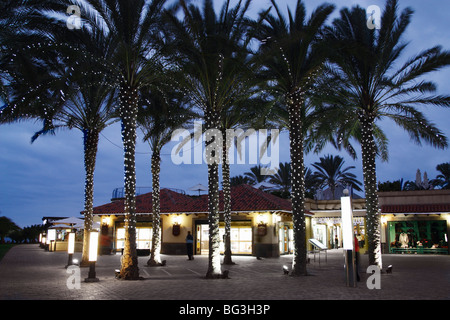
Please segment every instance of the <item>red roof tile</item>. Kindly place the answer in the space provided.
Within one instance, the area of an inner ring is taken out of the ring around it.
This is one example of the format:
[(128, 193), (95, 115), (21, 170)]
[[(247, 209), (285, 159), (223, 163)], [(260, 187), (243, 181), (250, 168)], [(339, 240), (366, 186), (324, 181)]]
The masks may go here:
[(445, 204), (420, 204), (398, 205), (381, 205), (381, 213), (422, 213), (445, 212), (450, 212), (450, 203)]
[[(290, 212), (293, 206), (289, 200), (283, 199), (255, 188), (249, 185), (241, 185), (232, 188), (231, 192), (232, 212), (262, 211), (286, 211)], [(168, 189), (162, 189), (160, 195), (160, 203), (161, 213), (183, 213), (208, 212), (208, 195), (196, 196), (190, 196), (175, 192)], [(94, 208), (94, 214), (120, 214), (124, 212), (124, 200), (119, 200), (103, 205)], [(152, 213), (152, 193), (147, 193), (136, 197), (136, 213)], [(220, 210), (223, 211), (223, 194), (220, 190)]]

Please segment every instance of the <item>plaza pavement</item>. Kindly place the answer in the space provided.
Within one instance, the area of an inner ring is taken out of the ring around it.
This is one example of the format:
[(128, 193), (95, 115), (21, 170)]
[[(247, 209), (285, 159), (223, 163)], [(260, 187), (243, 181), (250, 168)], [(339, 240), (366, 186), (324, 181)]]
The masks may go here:
[[(230, 266), (222, 266), (222, 270), (229, 270), (229, 279), (205, 280), (208, 262), (207, 256), (195, 256), (195, 260), (189, 262), (186, 256), (176, 256), (162, 255), (168, 264), (163, 267), (146, 267), (147, 257), (139, 257), (140, 275), (145, 279), (134, 281), (116, 280), (114, 270), (120, 267), (120, 255), (99, 256), (96, 266), (96, 272), (100, 282), (84, 283), (89, 268), (80, 268), (81, 279), (80, 288), (68, 288), (68, 280), (73, 274), (66, 271), (67, 256), (66, 252), (46, 252), (35, 244), (13, 246), (0, 263), (0, 300), (176, 300), (202, 301), (209, 300), (237, 300), (241, 301), (326, 299), (339, 300), (450, 300), (450, 255), (383, 255), (383, 268), (393, 264), (393, 274), (381, 273), (381, 289), (367, 289), (366, 280), (369, 276), (365, 271), (368, 265), (366, 254), (361, 256), (361, 280), (356, 287), (347, 287), (345, 283), (342, 250), (329, 250), (325, 258), (325, 254), (317, 255), (315, 261), (312, 255), (308, 267), (309, 277), (294, 277), (283, 275), (282, 265), (291, 266), (292, 255), (258, 260), (254, 257), (242, 256), (233, 256), (233, 261), (237, 264)], [(74, 258), (81, 258), (81, 253), (75, 253)]]

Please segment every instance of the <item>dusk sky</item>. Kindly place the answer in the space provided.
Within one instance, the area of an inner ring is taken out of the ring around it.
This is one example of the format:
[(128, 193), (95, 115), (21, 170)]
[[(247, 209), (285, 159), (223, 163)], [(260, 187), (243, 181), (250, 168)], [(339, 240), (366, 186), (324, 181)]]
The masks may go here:
[[(42, 223), (42, 216), (80, 216), (84, 203), (84, 172), (82, 134), (76, 130), (60, 130), (53, 136), (42, 136), (31, 145), (31, 136), (42, 127), (40, 123), (22, 122), (14, 124), (0, 126), (0, 216), (7, 216), (21, 227)], [(382, 126), (389, 139), (389, 162), (377, 161), (377, 173), (378, 181), (396, 180), (401, 178), (414, 181), (417, 169), (427, 173), (430, 180), (438, 174), (435, 168), (437, 164), (450, 161), (450, 150), (437, 150), (427, 145), (419, 146), (410, 141), (408, 134), (391, 122), (382, 122)], [(399, 2), (401, 9), (407, 6), (413, 8), (415, 12), (405, 38), (409, 43), (401, 62), (425, 49), (440, 45), (446, 50), (450, 50), (450, 42), (448, 16), (450, 9), (450, 1), (440, 0), (425, 1), (421, 0), (403, 1)], [(112, 192), (114, 188), (123, 187), (123, 154), (120, 130), (120, 124), (116, 124), (101, 132), (95, 176), (94, 206), (110, 202)], [(183, 189), (189, 194), (188, 188), (199, 183), (207, 186), (207, 165), (176, 165), (172, 163), (170, 153), (174, 143), (165, 146), (162, 152), (161, 187)], [(139, 131), (136, 159), (137, 187), (151, 187), (150, 159), (151, 155), (149, 146), (142, 142), (142, 135)], [(431, 107), (422, 110), (432, 122), (450, 139), (450, 130), (449, 126), (450, 110)], [(305, 161), (307, 166), (318, 160), (321, 155), (330, 154), (344, 156), (346, 166), (352, 165), (356, 167), (353, 171), (362, 182), (361, 156), (355, 162), (345, 154), (329, 147), (319, 155), (307, 154)], [(450, 95), (450, 67), (426, 76), (438, 85), (438, 94)], [(359, 1), (340, 0), (331, 2), (337, 5), (333, 17), (337, 15), (340, 8), (357, 4), (365, 8), (373, 4), (384, 8), (384, 1), (375, 0)], [(281, 132), (279, 162), (289, 162), (289, 144), (287, 132)], [(231, 176), (243, 174), (254, 164), (231, 165)], [(254, 0), (251, 13), (256, 14), (260, 9), (269, 7), (269, 0), (258, 1)], [(277, 1), (283, 10), (288, 6), (294, 11), (296, 0)], [(317, 5), (326, 1), (306, 0), (309, 15)], [(218, 1), (219, 7), (223, 1)]]

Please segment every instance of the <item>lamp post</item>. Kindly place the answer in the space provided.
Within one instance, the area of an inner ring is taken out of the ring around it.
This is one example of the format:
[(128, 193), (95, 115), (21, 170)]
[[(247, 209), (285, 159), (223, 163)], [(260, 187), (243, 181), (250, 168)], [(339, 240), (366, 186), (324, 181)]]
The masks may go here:
[(75, 245), (75, 234), (74, 232), (70, 232), (68, 235), (68, 262), (66, 266), (66, 268), (71, 265), (73, 265), (73, 257)]
[(343, 244), (345, 263), (346, 282), (347, 286), (356, 287), (356, 278), (355, 259), (354, 246), (353, 223), (352, 206), (351, 199), (349, 196), (341, 197), (341, 204), (342, 224)]
[(89, 269), (88, 278), (85, 278), (85, 282), (98, 282), (99, 280), (96, 276), (95, 268), (95, 264), (97, 260), (98, 250), (98, 246), (99, 232), (95, 230), (91, 230), (93, 231), (90, 231), (89, 244), (89, 258), (88, 256), (89, 264)]

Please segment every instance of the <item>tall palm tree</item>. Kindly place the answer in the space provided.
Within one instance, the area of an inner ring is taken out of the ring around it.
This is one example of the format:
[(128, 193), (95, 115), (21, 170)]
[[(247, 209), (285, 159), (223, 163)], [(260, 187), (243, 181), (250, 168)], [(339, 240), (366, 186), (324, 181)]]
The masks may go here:
[(350, 141), (354, 137), (361, 145), (365, 193), (366, 202), (369, 263), (382, 267), (380, 235), (380, 216), (378, 210), (376, 167), (375, 159), (377, 155), (387, 158), (387, 150), (378, 146), (387, 144), (387, 138), (375, 122), (387, 117), (408, 132), (413, 141), (419, 144), (424, 141), (438, 148), (446, 148), (448, 144), (446, 138), (424, 115), (418, 108), (425, 105), (450, 107), (450, 96), (433, 95), (437, 88), (433, 82), (424, 80), (423, 77), (450, 64), (450, 52), (444, 51), (438, 46), (423, 51), (409, 59), (401, 67), (396, 66), (407, 45), (403, 38), (412, 16), (413, 10), (408, 7), (398, 14), (398, 0), (387, 0), (381, 19), (381, 26), (380, 30), (367, 28), (366, 10), (357, 6), (351, 9), (345, 8), (340, 11), (340, 18), (335, 19), (326, 33), (327, 43), (332, 50), (331, 65), (329, 75), (333, 82), (328, 84), (328, 90), (323, 90), (321, 97), (328, 102), (323, 112), (335, 110), (334, 115), (328, 115), (328, 128), (338, 128), (333, 135), (336, 145), (348, 149), (352, 149)]
[(334, 9), (333, 5), (324, 4), (317, 7), (307, 20), (304, 2), (298, 0), (293, 14), (288, 8), (288, 17), (283, 16), (277, 5), (275, 0), (271, 0), (273, 8), (277, 11), (275, 15), (269, 14), (265, 16), (265, 24), (260, 28), (257, 37), (262, 43), (260, 50), (264, 66), (263, 73), (272, 85), (272, 93), (287, 110), (289, 131), (292, 178), (292, 206), (294, 229), (294, 240), (295, 246), (293, 262), (292, 275), (306, 275), (306, 234), (304, 201), (305, 197), (304, 174), (304, 137), (305, 125), (302, 120), (306, 114), (306, 92), (310, 90), (321, 70), (325, 60), (325, 56), (321, 51), (320, 33), (325, 21)]
[(193, 4), (189, 5), (183, 0), (179, 1), (184, 16), (181, 21), (175, 14), (167, 14), (169, 37), (176, 53), (173, 57), (175, 66), (184, 72), (184, 77), (177, 82), (185, 89), (193, 104), (202, 111), (206, 131), (205, 135), (208, 167), (208, 183), (209, 195), (208, 199), (209, 221), (209, 260), (206, 278), (218, 278), (222, 276), (220, 261), (219, 209), (219, 174), (218, 170), (221, 157), (223, 142), (218, 139), (222, 127), (221, 122), (222, 112), (233, 105), (239, 100), (246, 98), (249, 94), (242, 85), (245, 80), (251, 78), (249, 43), (246, 32), (246, 14), (250, 4), (250, 0), (238, 3), (232, 8), (229, 0), (225, 1), (219, 15), (215, 13), (213, 2), (209, 0), (204, 0), (202, 10)]
[[(224, 207), (223, 212), (225, 226), (224, 241), (224, 255), (223, 264), (231, 265), (234, 264), (232, 260), (231, 241), (231, 193), (232, 179), (230, 176), (230, 168), (229, 149), (235, 146), (238, 151), (238, 157), (242, 156), (241, 149), (239, 145), (240, 141), (246, 137), (238, 136), (236, 142), (234, 138), (237, 131), (233, 129), (248, 129), (248, 127), (254, 128), (257, 124), (261, 122), (261, 109), (264, 104), (260, 98), (249, 98), (248, 99), (237, 101), (236, 104), (223, 110), (221, 118), (223, 143), (222, 156), (222, 186)], [(259, 89), (257, 85), (258, 80), (254, 81), (246, 80), (241, 85), (240, 91), (246, 91), (249, 97), (254, 95)], [(232, 130), (233, 136), (228, 137), (228, 130)], [(247, 57), (243, 56), (244, 60)], [(241, 131), (245, 134), (244, 130)]]
[(161, 57), (157, 39), (159, 32), (160, 16), (165, 4), (166, 0), (87, 0), (82, 3), (83, 21), (88, 28), (105, 30), (106, 34), (115, 44), (115, 50), (105, 63), (111, 76), (118, 81), (119, 103), (118, 111), (122, 126), (122, 136), (124, 148), (125, 231), (125, 241), (120, 274), (120, 278), (125, 280), (139, 279), (139, 272), (136, 245), (136, 202), (135, 198), (136, 190), (135, 151), (136, 140), (137, 118), (139, 102), (139, 93), (143, 88), (150, 87), (158, 82), (162, 73)]
[(335, 190), (338, 185), (346, 186), (350, 186), (357, 191), (361, 191), (360, 187), (361, 183), (357, 180), (355, 175), (348, 171), (355, 168), (354, 166), (343, 167), (345, 161), (341, 156), (325, 155), (324, 157), (320, 157), (319, 162), (312, 163), (312, 165), (317, 171), (313, 173), (320, 183), (322, 188), (326, 186), (329, 187), (332, 193), (332, 199), (336, 199)]
[(138, 114), (138, 124), (144, 134), (143, 140), (148, 142), (152, 151), (151, 163), (152, 183), (152, 245), (150, 257), (146, 264), (150, 266), (159, 266), (163, 265), (160, 254), (161, 250), (161, 236), (160, 195), (160, 173), (161, 159), (160, 155), (162, 147), (169, 142), (173, 131), (184, 126), (190, 121), (197, 116), (196, 114), (186, 107), (180, 93), (174, 91), (169, 88), (160, 88), (156, 90), (143, 92), (141, 99), (141, 107)]
[[(81, 265), (88, 265), (89, 233), (92, 229), (93, 217), (93, 205), (94, 175), (99, 137), (100, 132), (114, 121), (114, 101), (116, 97), (109, 83), (105, 82), (97, 72), (103, 71), (98, 68), (98, 61), (89, 57), (87, 53), (106, 59), (114, 48), (111, 44), (110, 38), (105, 37), (101, 30), (95, 29), (90, 32), (82, 32), (72, 33), (66, 28), (61, 28), (60, 21), (44, 14), (40, 15), (36, 14), (33, 26), (33, 50), (27, 49), (25, 57), (21, 49), (16, 56), (15, 65), (12, 80), (9, 85), (13, 93), (9, 106), (4, 111), (9, 114), (9, 120), (16, 121), (32, 117), (43, 120), (43, 128), (32, 137), (32, 142), (43, 134), (53, 134), (57, 128), (75, 128), (81, 131), (83, 135), (85, 178), (85, 193), (84, 210), (85, 222), (83, 248)], [(39, 41), (45, 41), (49, 44), (44, 48), (35, 45)], [(62, 3), (56, 2), (47, 8), (55, 9)], [(75, 46), (79, 50), (72, 50), (70, 46)]]

